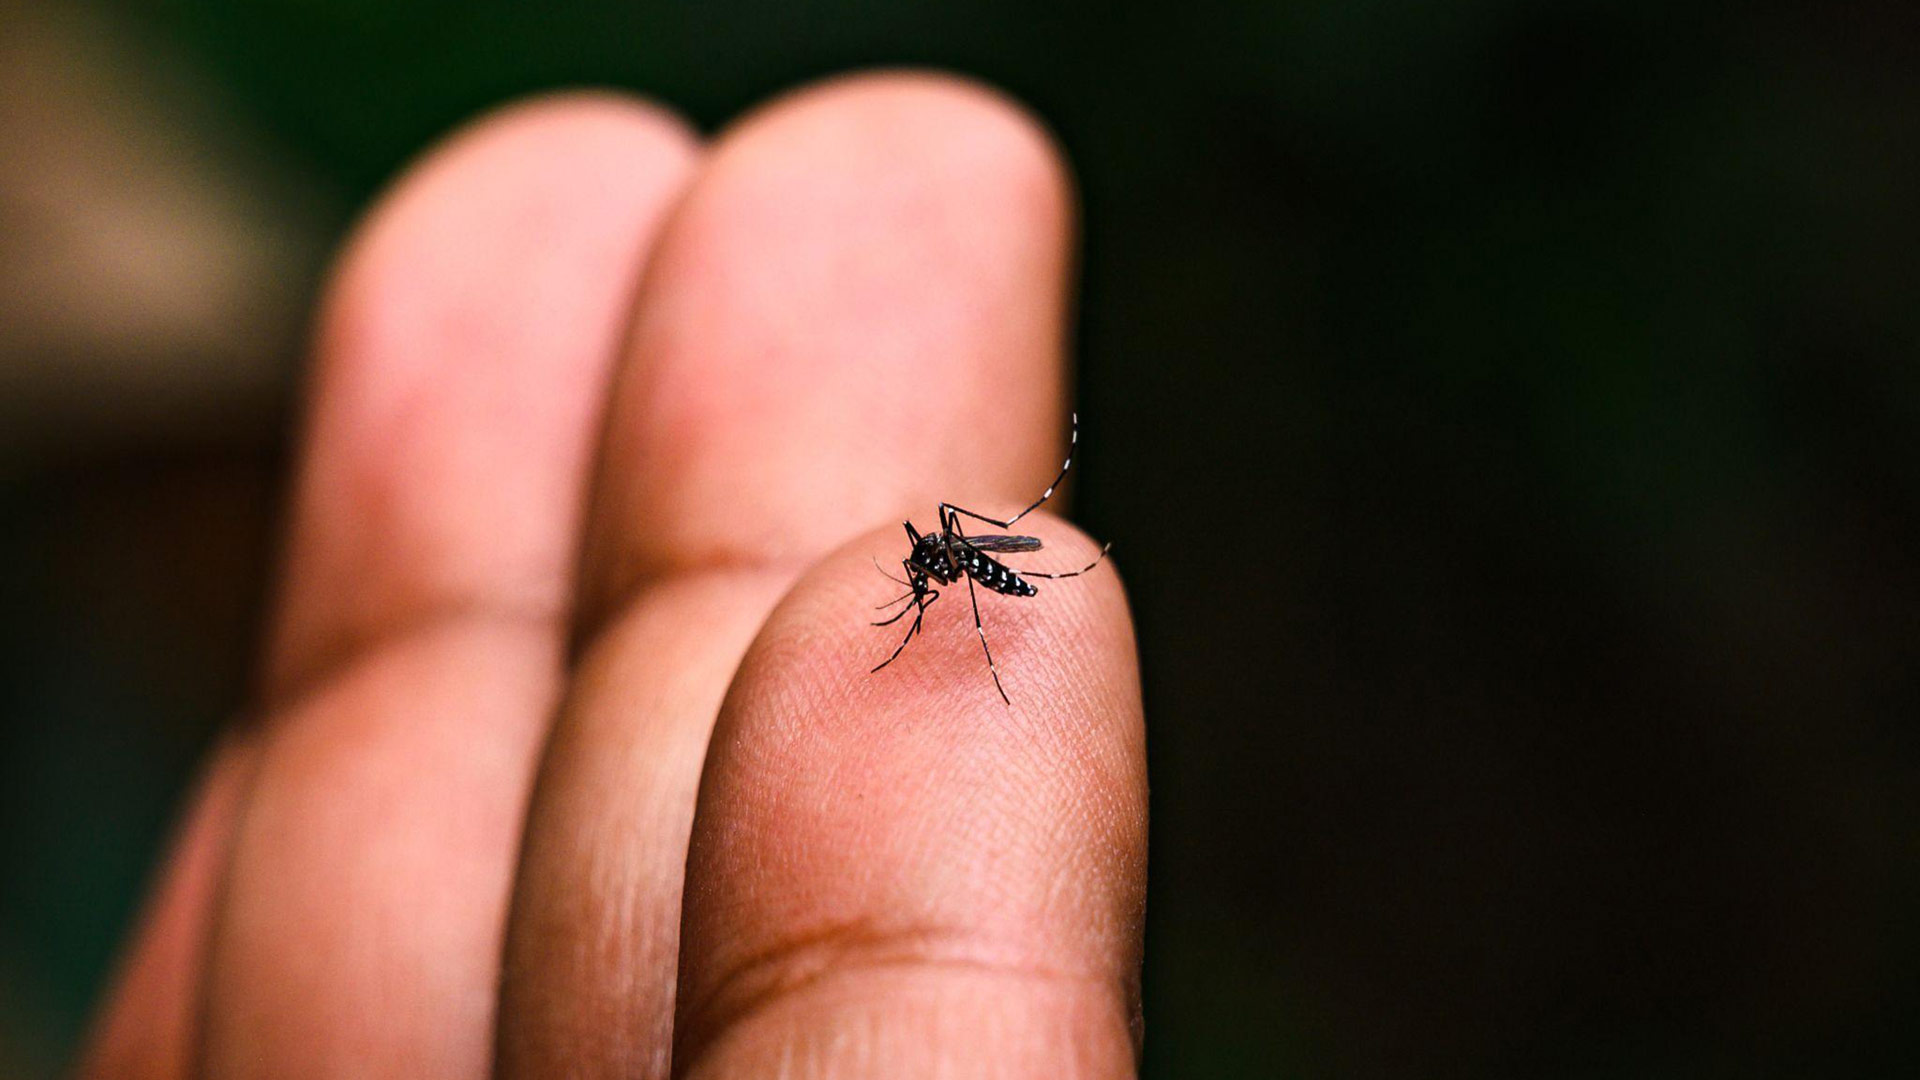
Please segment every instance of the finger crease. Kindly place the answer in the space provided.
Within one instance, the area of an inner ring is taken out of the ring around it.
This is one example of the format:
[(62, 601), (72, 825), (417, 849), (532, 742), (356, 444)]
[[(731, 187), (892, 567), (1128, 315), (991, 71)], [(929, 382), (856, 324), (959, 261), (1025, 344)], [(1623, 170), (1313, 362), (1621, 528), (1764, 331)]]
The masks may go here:
[(705, 992), (683, 1010), (676, 1026), (676, 1069), (686, 1069), (727, 1033), (774, 1005), (834, 981), (890, 969), (969, 974), (1083, 988), (1122, 1000), (1125, 990), (1108, 974), (1052, 968), (1027, 955), (984, 948), (977, 934), (934, 928), (881, 927), (869, 922), (833, 925), (793, 938), (736, 962)]
[(461, 597), (423, 606), (408, 616), (366, 632), (345, 635), (330, 644), (315, 661), (296, 669), (298, 674), (266, 688), (254, 715), (266, 716), (289, 711), (345, 681), (370, 659), (391, 653), (413, 643), (452, 634), (460, 630), (491, 625), (504, 629), (521, 629), (531, 638), (548, 640), (558, 662), (558, 647), (567, 616), (562, 606), (537, 604), (513, 605)]

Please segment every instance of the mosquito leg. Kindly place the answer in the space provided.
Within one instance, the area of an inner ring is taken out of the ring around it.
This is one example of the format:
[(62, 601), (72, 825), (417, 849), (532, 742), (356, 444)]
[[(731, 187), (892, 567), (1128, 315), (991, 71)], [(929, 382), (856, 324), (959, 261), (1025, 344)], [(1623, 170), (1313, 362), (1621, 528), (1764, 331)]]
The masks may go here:
[[(928, 590), (925, 600), (917, 600), (915, 607), (916, 615), (907, 633), (901, 642), (885, 661), (870, 669), (870, 673), (879, 671), (897, 658), (921, 627), (925, 611), (940, 595), (939, 590)], [(902, 609), (901, 616), (905, 614), (907, 609)]]
[(947, 553), (950, 561), (958, 573), (967, 576), (971, 587), (971, 574), (966, 568), (967, 562), (963, 557), (963, 552), (979, 552), (968, 540), (957, 518), (950, 515), (943, 515), (943, 529), (945, 533)]
[(1103, 546), (1099, 555), (1091, 562), (1081, 569), (1069, 572), (1046, 573), (1021, 569), (1020, 574), (1024, 577), (1032, 577), (1046, 579), (1057, 579), (1068, 578), (1082, 575), (1095, 568), (1099, 563), (1105, 559), (1112, 546), (1110, 542)]
[[(876, 605), (875, 610), (884, 610), (904, 601), (916, 598), (923, 593), (924, 589), (916, 588), (911, 581), (899, 579), (888, 573), (874, 559), (874, 566), (885, 576), (896, 583), (906, 587), (909, 591), (881, 605)], [(889, 619), (871, 624), (875, 626), (883, 626), (888, 625), (905, 615), (907, 608), (903, 608), (899, 613)], [(903, 560), (903, 566), (911, 570), (910, 564)]]
[(1072, 417), (1069, 451), (1061, 470), (1054, 480), (1034, 503), (1005, 521), (996, 519), (947, 503), (940, 503), (940, 511), (943, 527), (950, 528), (953, 515), (965, 515), (999, 528), (1011, 528), (1013, 524), (1048, 501), (1067, 474), (1072, 462), (1077, 440), (1077, 412)]
[(940, 504), (940, 511), (949, 521), (949, 529), (956, 515), (964, 515), (1000, 528), (1011, 528), (1013, 524), (1043, 503), (1052, 494), (1054, 487), (1050, 486), (1039, 502), (1005, 520), (996, 519), (952, 504), (944, 503)]
[[(902, 618), (910, 611), (917, 610), (916, 605), (910, 603), (894, 615), (882, 621), (873, 622), (869, 625), (878, 627), (890, 625)], [(882, 610), (904, 600), (909, 600), (913, 599), (914, 594), (908, 593), (886, 604), (880, 606), (875, 610)]]
[(977, 594), (972, 576), (968, 574), (967, 581), (977, 631), (983, 647), (995, 687), (1006, 704), (1010, 707), (1010, 700), (1006, 694), (999, 678), (996, 666), (985, 636), (977, 601)]
[(947, 553), (950, 561), (959, 572), (966, 573), (961, 557), (961, 548), (971, 548), (957, 518), (943, 512), (942, 526), (946, 536)]

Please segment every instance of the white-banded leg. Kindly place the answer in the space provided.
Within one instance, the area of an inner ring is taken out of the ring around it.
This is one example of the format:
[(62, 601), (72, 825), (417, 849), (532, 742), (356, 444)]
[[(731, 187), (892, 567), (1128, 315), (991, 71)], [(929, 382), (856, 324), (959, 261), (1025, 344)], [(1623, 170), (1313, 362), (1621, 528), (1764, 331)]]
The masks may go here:
[(969, 573), (966, 577), (977, 632), (983, 647), (994, 684), (1004, 703), (1010, 706), (1010, 700), (1006, 694), (999, 678), (996, 666), (986, 639), (977, 600), (977, 594), (972, 576)]
[(878, 623), (874, 625), (886, 625), (904, 616), (908, 610), (915, 610), (915, 617), (905, 636), (888, 658), (870, 670), (870, 674), (879, 671), (897, 658), (921, 627), (925, 611), (940, 595), (939, 590), (929, 590), (916, 596), (914, 604), (909, 608), (903, 608), (901, 612), (885, 623)]
[(941, 503), (939, 509), (942, 529), (953, 529), (953, 515), (964, 515), (1000, 528), (1011, 528), (1013, 524), (1048, 501), (1064, 478), (1071, 466), (1077, 441), (1077, 412), (1072, 415), (1069, 452), (1058, 475), (1034, 503), (1006, 520), (995, 519), (948, 503)]
[[(869, 624), (876, 627), (883, 627), (893, 624), (903, 617), (910, 611), (916, 610), (915, 604), (910, 603), (894, 615), (884, 620)], [(885, 604), (877, 606), (876, 610), (883, 610), (901, 602), (913, 600), (916, 594), (910, 592)]]
[[(888, 573), (874, 559), (874, 564), (877, 570), (890, 580), (906, 588), (908, 591), (893, 599), (875, 607), (877, 611), (885, 610), (897, 604), (914, 599), (926, 590), (920, 588), (916, 588), (910, 580), (903, 580)], [(910, 608), (902, 608), (900, 612), (885, 620), (872, 623), (875, 627), (890, 625), (905, 615)], [(911, 574), (912, 568), (909, 560), (903, 560), (903, 565)]]
[(961, 549), (972, 550), (958, 521), (947, 515), (943, 515), (948, 539), (947, 549), (949, 558), (967, 582), (977, 633), (981, 641), (995, 687), (1006, 704), (1010, 706), (1010, 701), (999, 678), (984, 631), (983, 623), (978, 606), (976, 589), (973, 575), (969, 568), (970, 561), (961, 559)]
[(1083, 568), (1074, 571), (1049, 573), (1033, 571), (1022, 569), (1019, 572), (1022, 577), (1030, 577), (1054, 580), (1068, 578), (1084, 574), (1098, 566), (1106, 557), (1112, 545), (1109, 541), (1102, 548), (1098, 556)]

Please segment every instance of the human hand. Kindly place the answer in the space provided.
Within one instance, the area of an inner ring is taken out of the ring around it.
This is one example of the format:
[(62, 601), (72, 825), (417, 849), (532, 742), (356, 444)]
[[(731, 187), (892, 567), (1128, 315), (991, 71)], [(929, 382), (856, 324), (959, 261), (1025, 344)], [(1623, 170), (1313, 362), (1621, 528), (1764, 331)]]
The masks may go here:
[[(995, 694), (967, 609), (949, 602), (893, 666), (869, 676), (903, 629), (873, 630), (873, 605), (899, 591), (873, 571), (905, 555), (904, 517), (927, 527), (937, 501), (1014, 511), (1058, 470), (1065, 430), (1063, 342), (1072, 227), (1065, 169), (1035, 126), (992, 94), (943, 78), (896, 74), (839, 80), (773, 103), (705, 147), (661, 110), (605, 96), (553, 98), (488, 117), (427, 158), (374, 211), (344, 255), (323, 311), (284, 575), (266, 645), (258, 714), (217, 750), (103, 1010), (83, 1076), (300, 1076), (1101, 1076), (1131, 1073), (1136, 1049), (1147, 791), (1132, 630), (1118, 579), (1105, 569), (1023, 600), (985, 596), (981, 607), (1012, 705)], [(1021, 523), (1048, 547), (1020, 564), (1054, 571), (1083, 565), (1096, 547), (1065, 524), (1038, 515)]]

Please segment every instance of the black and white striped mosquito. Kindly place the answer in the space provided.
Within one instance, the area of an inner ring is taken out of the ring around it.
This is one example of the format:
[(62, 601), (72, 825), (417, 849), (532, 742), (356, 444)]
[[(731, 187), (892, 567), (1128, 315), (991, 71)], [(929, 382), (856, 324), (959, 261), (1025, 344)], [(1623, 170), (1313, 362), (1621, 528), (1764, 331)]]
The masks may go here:
[(1018, 572), (991, 556), (1039, 551), (1043, 541), (1033, 536), (990, 534), (967, 535), (960, 520), (968, 517), (1000, 529), (1007, 529), (1049, 500), (1070, 469), (1077, 440), (1077, 414), (1073, 416), (1069, 452), (1058, 476), (1032, 505), (1003, 521), (944, 502), (938, 505), (939, 532), (920, 534), (910, 522), (903, 523), (913, 547), (902, 563), (906, 580), (881, 572), (909, 591), (879, 607), (880, 611), (905, 602), (906, 606), (891, 617), (871, 625), (888, 626), (913, 612), (912, 624), (896, 649), (871, 671), (876, 673), (897, 658), (921, 628), (926, 609), (942, 594), (930, 584), (951, 585), (965, 577), (972, 605), (974, 620), (997, 692), (1010, 705), (988, 645), (978, 606), (975, 582), (995, 593), (1022, 598), (1035, 596), (1037, 589), (1026, 578), (1061, 579), (1078, 576), (1091, 570), (1105, 558), (1112, 544), (1104, 545), (1096, 559), (1077, 571), (1049, 573), (1033, 571)]

